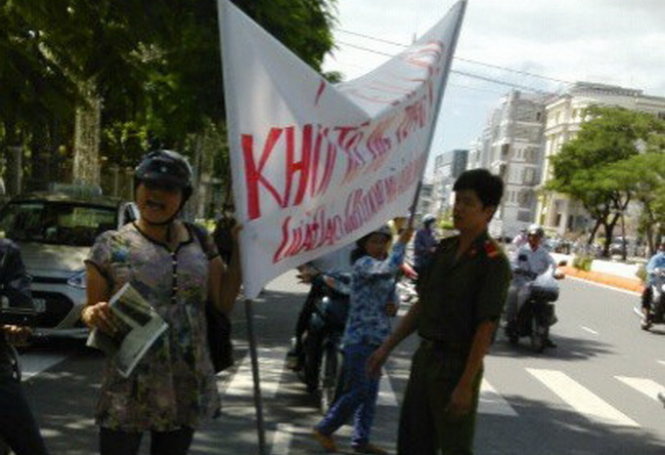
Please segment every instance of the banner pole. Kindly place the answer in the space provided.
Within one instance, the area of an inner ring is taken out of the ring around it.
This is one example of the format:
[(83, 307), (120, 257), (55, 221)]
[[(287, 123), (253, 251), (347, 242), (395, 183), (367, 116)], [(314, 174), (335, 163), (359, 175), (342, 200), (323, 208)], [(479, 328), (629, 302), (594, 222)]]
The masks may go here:
[(263, 414), (263, 406), (258, 365), (257, 344), (253, 324), (253, 314), (252, 299), (245, 299), (245, 311), (247, 323), (247, 332), (252, 369), (254, 396), (254, 402), (256, 413), (256, 420), (259, 448), (258, 455), (266, 455), (265, 430)]
[[(441, 105), (447, 83), (448, 76), (450, 72), (453, 58), (465, 13), (467, 0), (460, 0), (461, 5), (461, 9), (458, 20), (455, 26), (455, 30), (453, 34), (449, 52), (446, 55), (446, 66), (447, 70), (444, 74), (440, 92), (436, 102), (433, 123), (429, 136), (427, 146), (427, 151), (428, 159), (431, 152), (431, 148)], [(410, 210), (410, 214), (407, 226), (409, 228), (413, 227), (416, 209), (423, 182), (424, 175), (426, 171), (427, 165), (423, 168)]]

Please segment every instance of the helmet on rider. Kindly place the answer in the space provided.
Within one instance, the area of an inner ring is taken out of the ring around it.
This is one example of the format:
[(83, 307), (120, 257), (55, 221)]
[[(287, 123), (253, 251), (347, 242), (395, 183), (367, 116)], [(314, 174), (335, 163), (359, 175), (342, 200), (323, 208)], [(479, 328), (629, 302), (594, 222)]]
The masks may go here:
[(531, 224), (533, 225), (530, 225), (527, 231), (528, 235), (532, 235), (536, 236), (540, 238), (543, 238), (545, 234), (543, 229), (540, 225), (536, 224)]
[(429, 224), (433, 223), (436, 219), (436, 217), (432, 214), (428, 214), (430, 213), (423, 215), (422, 221), (423, 225), (427, 227)]
[(156, 150), (145, 155), (139, 165), (135, 168), (134, 179), (134, 185), (135, 189), (141, 183), (145, 183), (160, 187), (176, 188), (181, 190), (183, 198), (181, 208), (191, 195), (193, 190), (192, 183), (192, 169), (185, 157), (175, 151), (167, 150)]

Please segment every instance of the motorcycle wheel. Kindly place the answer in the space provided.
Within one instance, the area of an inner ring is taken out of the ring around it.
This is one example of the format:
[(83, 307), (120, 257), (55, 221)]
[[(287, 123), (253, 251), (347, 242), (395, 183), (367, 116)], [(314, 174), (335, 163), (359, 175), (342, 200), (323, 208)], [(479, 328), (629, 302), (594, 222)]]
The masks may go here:
[(531, 347), (535, 352), (540, 353), (544, 351), (545, 347), (545, 341), (548, 337), (549, 327), (545, 325), (541, 325), (538, 320), (538, 318), (534, 316), (531, 320)]
[(319, 406), (322, 413), (325, 414), (336, 399), (341, 385), (341, 370), (342, 360), (341, 355), (336, 346), (326, 346), (322, 354), (321, 367), (319, 371), (319, 382), (318, 386), (319, 394)]

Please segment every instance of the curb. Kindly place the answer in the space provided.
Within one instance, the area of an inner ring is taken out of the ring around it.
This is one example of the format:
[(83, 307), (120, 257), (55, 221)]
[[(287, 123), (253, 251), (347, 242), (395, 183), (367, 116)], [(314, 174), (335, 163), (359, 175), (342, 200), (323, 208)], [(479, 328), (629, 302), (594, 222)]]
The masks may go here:
[(566, 275), (610, 286), (639, 293), (643, 293), (644, 286), (641, 280), (622, 277), (606, 273), (591, 271), (584, 271), (570, 266), (560, 267), (560, 268)]

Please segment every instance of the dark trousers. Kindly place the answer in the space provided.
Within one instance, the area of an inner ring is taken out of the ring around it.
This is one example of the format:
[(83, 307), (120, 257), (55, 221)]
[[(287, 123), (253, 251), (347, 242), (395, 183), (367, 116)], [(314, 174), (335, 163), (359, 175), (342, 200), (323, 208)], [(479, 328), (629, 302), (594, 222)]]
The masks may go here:
[[(186, 427), (177, 430), (166, 432), (151, 431), (151, 446), (150, 451), (151, 455), (186, 455), (192, 442), (194, 430)], [(141, 432), (128, 432), (104, 428), (100, 428), (100, 455), (134, 455), (138, 453), (143, 433)]]
[(435, 455), (439, 453), (446, 455), (471, 455), (475, 430), (475, 423), (482, 372), (475, 378), (473, 393), (473, 410), (466, 416), (454, 419), (445, 412), (451, 395), (461, 376), (465, 365), (468, 351), (451, 350), (449, 351), (421, 346), (414, 355), (410, 376), (401, 411), (398, 438), (398, 455)]
[(35, 419), (31, 411), (19, 381), (11, 376), (0, 377), (0, 436), (16, 455), (39, 455), (48, 454)]

